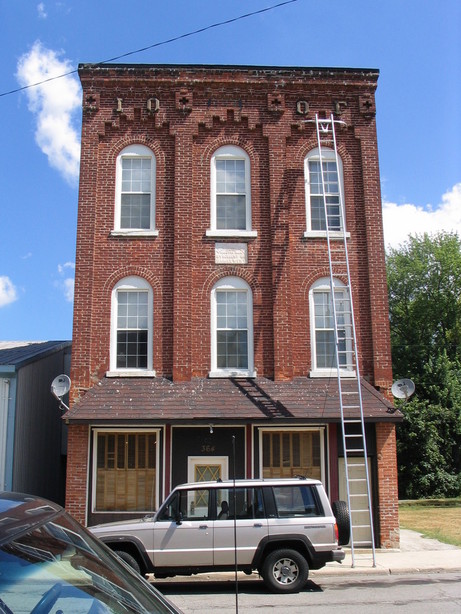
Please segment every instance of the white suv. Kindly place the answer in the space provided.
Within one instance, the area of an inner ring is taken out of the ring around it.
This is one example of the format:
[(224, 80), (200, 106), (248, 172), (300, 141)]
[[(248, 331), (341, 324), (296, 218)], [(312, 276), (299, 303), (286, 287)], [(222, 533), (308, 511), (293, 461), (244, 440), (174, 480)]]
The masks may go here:
[(306, 584), (309, 570), (322, 568), (329, 561), (343, 561), (345, 554), (338, 543), (347, 543), (349, 536), (349, 516), (344, 502), (334, 502), (333, 512), (321, 481), (304, 478), (285, 479), (220, 481), (194, 483), (177, 486), (155, 514), (141, 519), (93, 526), (89, 529), (140, 573), (154, 573), (157, 578), (178, 575), (189, 575), (203, 572), (240, 570), (250, 574), (256, 569), (273, 592), (297, 592)]

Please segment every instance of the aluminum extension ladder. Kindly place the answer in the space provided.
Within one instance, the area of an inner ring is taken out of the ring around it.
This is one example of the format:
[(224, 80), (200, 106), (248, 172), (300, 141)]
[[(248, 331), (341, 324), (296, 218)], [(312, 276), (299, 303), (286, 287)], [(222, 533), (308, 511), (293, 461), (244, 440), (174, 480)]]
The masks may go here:
[[(361, 388), (350, 274), (343, 191), (339, 169), (335, 124), (343, 127), (345, 122), (335, 119), (332, 113), (328, 119), (321, 119), (316, 113), (315, 120), (318, 147), (321, 182), (321, 193), (323, 200), (330, 275), (330, 308), (333, 312), (335, 353), (341, 419), (348, 507), (351, 519), (350, 547), (353, 567), (355, 566), (355, 547), (371, 548), (372, 565), (376, 568), (376, 561), (371, 494)], [(337, 204), (327, 202), (324, 162), (322, 151), (323, 146), (334, 150), (339, 192), (339, 230), (337, 219)], [(341, 292), (335, 291), (335, 278), (347, 279), (345, 288), (341, 286)], [(360, 539), (360, 532), (367, 532), (371, 537), (371, 541)], [(370, 558), (367, 551), (364, 558)], [(351, 371), (355, 375), (351, 379)]]

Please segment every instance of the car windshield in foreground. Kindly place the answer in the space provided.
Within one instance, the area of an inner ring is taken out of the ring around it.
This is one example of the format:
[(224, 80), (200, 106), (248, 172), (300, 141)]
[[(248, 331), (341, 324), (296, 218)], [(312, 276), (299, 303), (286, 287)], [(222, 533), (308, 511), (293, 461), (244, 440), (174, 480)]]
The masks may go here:
[(160, 595), (137, 575), (127, 569), (103, 546), (67, 514), (61, 513), (44, 523), (26, 530), (0, 546), (0, 614), (83, 614), (170, 613), (174, 611)]

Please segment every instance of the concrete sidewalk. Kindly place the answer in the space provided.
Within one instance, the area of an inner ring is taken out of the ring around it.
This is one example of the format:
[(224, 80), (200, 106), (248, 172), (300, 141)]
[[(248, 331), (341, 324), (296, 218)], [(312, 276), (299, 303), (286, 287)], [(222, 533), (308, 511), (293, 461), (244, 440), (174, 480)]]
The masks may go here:
[(321, 570), (309, 572), (311, 578), (333, 575), (388, 574), (398, 574), (422, 572), (461, 571), (461, 548), (442, 543), (434, 539), (425, 538), (417, 532), (401, 529), (401, 547), (397, 550), (385, 550), (377, 549), (375, 553), (376, 564), (373, 568), (372, 550), (355, 550), (355, 563), (353, 568), (350, 549), (345, 547), (346, 557), (342, 564), (334, 563), (329, 563)]

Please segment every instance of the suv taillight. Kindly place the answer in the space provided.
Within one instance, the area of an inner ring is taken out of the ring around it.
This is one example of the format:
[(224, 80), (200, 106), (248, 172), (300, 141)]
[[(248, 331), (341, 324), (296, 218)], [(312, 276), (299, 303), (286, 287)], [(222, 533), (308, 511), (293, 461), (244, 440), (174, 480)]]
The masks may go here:
[(339, 539), (339, 535), (338, 526), (336, 522), (334, 526), (335, 538), (335, 539), (338, 544)]

